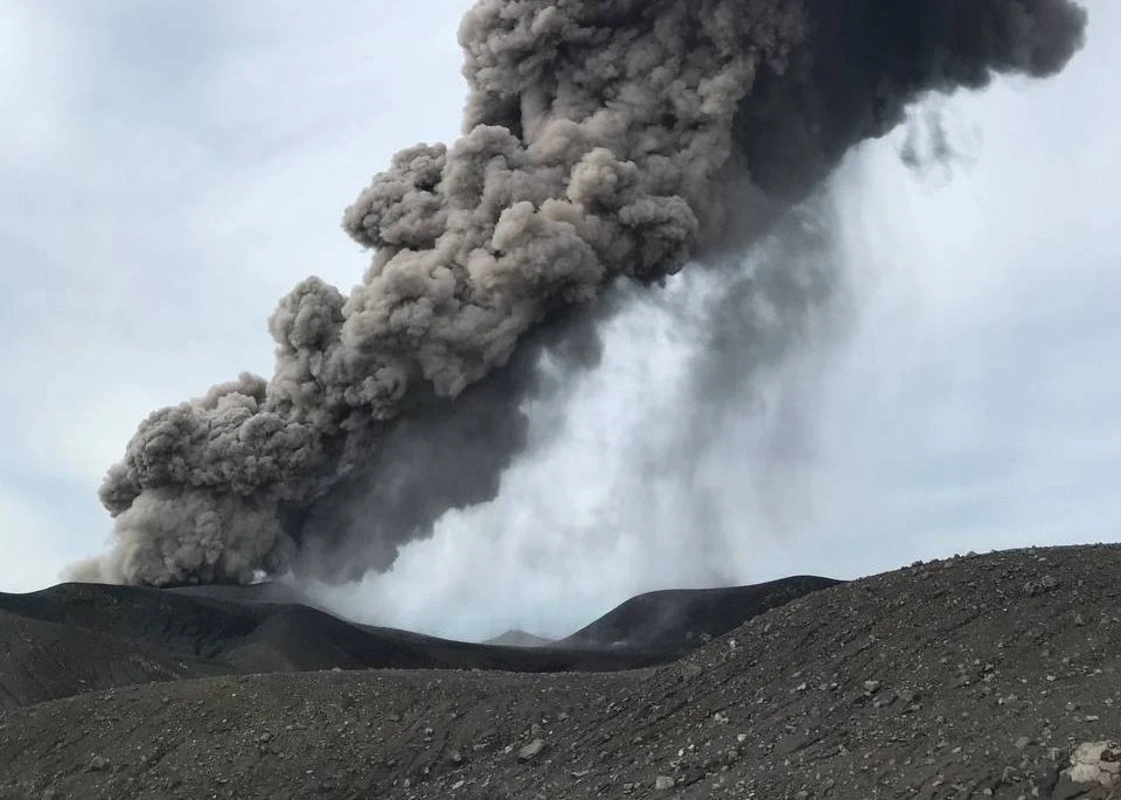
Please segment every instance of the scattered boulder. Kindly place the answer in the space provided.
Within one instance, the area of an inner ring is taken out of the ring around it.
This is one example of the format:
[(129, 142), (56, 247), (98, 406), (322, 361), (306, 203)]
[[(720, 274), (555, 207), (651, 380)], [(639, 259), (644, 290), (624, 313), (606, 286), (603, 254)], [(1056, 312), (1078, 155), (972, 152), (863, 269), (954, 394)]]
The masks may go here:
[(541, 753), (545, 748), (546, 744), (544, 740), (540, 738), (536, 738), (531, 742), (520, 749), (518, 753), (518, 759), (523, 762), (527, 762), (533, 759)]
[(1075, 750), (1070, 759), (1070, 767), (1063, 773), (1072, 783), (1085, 787), (1100, 787), (1121, 792), (1121, 745), (1114, 741), (1098, 741), (1080, 744)]

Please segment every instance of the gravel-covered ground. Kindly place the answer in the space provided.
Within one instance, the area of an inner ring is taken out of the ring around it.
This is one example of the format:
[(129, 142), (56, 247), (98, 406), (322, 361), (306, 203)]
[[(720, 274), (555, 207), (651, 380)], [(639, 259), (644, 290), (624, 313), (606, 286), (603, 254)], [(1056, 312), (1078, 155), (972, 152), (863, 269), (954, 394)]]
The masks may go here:
[(727, 632), (752, 617), (836, 582), (824, 578), (797, 576), (754, 586), (653, 593), (634, 597), (562, 642), (536, 641), (537, 647), (507, 646), (517, 642), (479, 644), (447, 640), (401, 630), (357, 624), (301, 602), (305, 599), (281, 584), (194, 587), (171, 590), (71, 583), (28, 594), (0, 594), (0, 711), (95, 690), (145, 683), (218, 675), (377, 669), (475, 669), (512, 672), (616, 671), (672, 662), (712, 636)]
[(1095, 546), (1000, 553), (921, 565), (814, 593), (756, 618), (668, 666), (607, 674), (522, 674), (470, 671), (361, 671), (214, 677), (90, 693), (10, 712), (0, 720), (0, 798), (517, 798), (653, 797), (832, 798), (1060, 798), (1108, 796), (1060, 776), (1076, 746), (1121, 736), (1121, 546)]

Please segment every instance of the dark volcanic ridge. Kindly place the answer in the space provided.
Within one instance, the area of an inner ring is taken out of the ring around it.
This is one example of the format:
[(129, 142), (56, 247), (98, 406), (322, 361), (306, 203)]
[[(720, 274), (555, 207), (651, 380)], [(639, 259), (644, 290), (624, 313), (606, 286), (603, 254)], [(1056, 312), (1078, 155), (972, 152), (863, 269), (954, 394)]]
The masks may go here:
[(490, 640), (486, 644), (526, 647), (554, 646), (599, 650), (635, 650), (681, 656), (700, 645), (731, 630), (751, 618), (806, 594), (841, 584), (838, 580), (814, 576), (795, 576), (756, 585), (702, 589), (666, 590), (644, 593), (631, 598), (580, 630), (560, 640), (552, 640), (521, 630), (510, 630)]
[(71, 583), (24, 595), (0, 594), (0, 643), (9, 642), (0, 656), (0, 710), (93, 690), (160, 680), (174, 680), (218, 674), (370, 669), (468, 669), (528, 672), (607, 671), (642, 667), (673, 660), (702, 641), (801, 594), (834, 583), (825, 579), (795, 578), (754, 587), (671, 593), (672, 600), (649, 601), (654, 595), (637, 596), (564, 642), (519, 638), (480, 644), (453, 641), (395, 629), (357, 624), (298, 601), (312, 602), (285, 584), (265, 583), (241, 587), (212, 585), (168, 590), (110, 585)]
[(193, 597), (249, 603), (296, 604), (312, 607), (320, 607), (314, 600), (295, 587), (279, 581), (264, 581), (250, 584), (205, 584), (168, 587), (166, 591)]
[[(523, 674), (420, 670), (225, 676), (96, 692), (11, 711), (0, 722), (0, 798), (366, 798), (550, 798), (633, 797), (794, 799), (1108, 797), (1107, 789), (1074, 782), (1066, 772), (1072, 753), (1087, 743), (1108, 742), (1121, 728), (1121, 545), (1102, 545), (997, 553), (923, 564), (806, 595), (749, 621), (669, 665), (607, 674)], [(1115, 750), (1099, 766), (1117, 768)]]
[(796, 576), (751, 586), (686, 590), (669, 590), (646, 593), (630, 599), (587, 626), (559, 642), (564, 646), (597, 648), (625, 648), (684, 654), (702, 642), (730, 631), (757, 614), (780, 606), (808, 593), (838, 585), (842, 581), (814, 576)]

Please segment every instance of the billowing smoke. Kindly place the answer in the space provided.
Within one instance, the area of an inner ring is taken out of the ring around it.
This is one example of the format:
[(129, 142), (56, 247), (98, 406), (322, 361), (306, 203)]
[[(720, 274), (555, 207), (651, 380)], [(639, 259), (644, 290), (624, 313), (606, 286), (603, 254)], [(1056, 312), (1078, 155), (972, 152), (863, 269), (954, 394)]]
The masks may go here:
[[(248, 375), (146, 419), (103, 485), (100, 498), (115, 519), (116, 544), (106, 556), (75, 568), (78, 577), (159, 585), (189, 582), (240, 582), (295, 567), (333, 580), (389, 567), (401, 543), (427, 532), (444, 511), (493, 498), (502, 472), (526, 442), (523, 402), (537, 392), (557, 392), (567, 374), (597, 361), (596, 321), (611, 309), (589, 304), (620, 279), (647, 285), (752, 241), (784, 206), (802, 200), (829, 175), (852, 144), (885, 134), (903, 120), (907, 105), (925, 92), (986, 86), (995, 71), (1047, 76), (1061, 69), (1082, 43), (1086, 13), (1070, 0), (482, 0), (465, 18), (460, 31), (470, 92), (462, 137), (452, 145), (415, 146), (401, 152), (345, 212), (344, 229), (374, 253), (363, 281), (349, 296), (313, 277), (296, 286), (269, 320), (278, 358), (271, 381)], [(779, 314), (804, 308), (821, 286), (785, 285), (780, 274), (770, 279)], [(734, 288), (733, 296), (754, 290), (747, 282)]]

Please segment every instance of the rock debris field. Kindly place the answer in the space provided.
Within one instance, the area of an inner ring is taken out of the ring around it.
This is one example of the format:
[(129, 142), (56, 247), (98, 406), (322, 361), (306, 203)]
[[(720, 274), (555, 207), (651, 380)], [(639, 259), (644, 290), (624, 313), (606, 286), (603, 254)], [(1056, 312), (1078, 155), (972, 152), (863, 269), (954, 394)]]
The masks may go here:
[[(99, 632), (68, 621), (21, 615), (8, 595), (0, 619), (7, 653), (0, 676), (9, 706), (0, 719), (0, 798), (14, 800), (154, 798), (485, 798), (489, 799), (642, 798), (1094, 798), (1119, 797), (1121, 717), (1121, 546), (1100, 545), (1005, 552), (933, 562), (817, 591), (803, 583), (795, 600), (743, 605), (744, 623), (718, 636), (690, 636), (699, 646), (682, 654), (623, 652), (611, 664), (561, 658), (555, 673), (541, 660), (526, 668), (511, 654), (548, 653), (555, 648), (489, 648), (503, 654), (502, 671), (477, 667), (430, 669), (341, 669), (245, 674), (195, 623), (175, 641), (210, 642), (193, 661), (154, 645), (159, 631)], [(82, 668), (83, 653), (117, 666), (94, 671), (101, 684), (127, 683), (27, 705), (12, 701), (17, 689), (47, 691), (28, 676), (49, 669), (57, 677)], [(149, 651), (135, 644), (145, 633)]]

